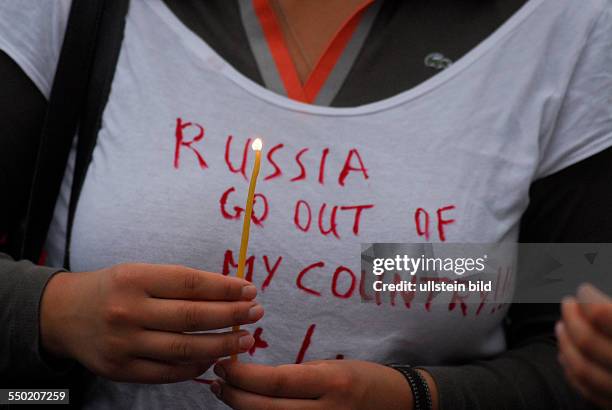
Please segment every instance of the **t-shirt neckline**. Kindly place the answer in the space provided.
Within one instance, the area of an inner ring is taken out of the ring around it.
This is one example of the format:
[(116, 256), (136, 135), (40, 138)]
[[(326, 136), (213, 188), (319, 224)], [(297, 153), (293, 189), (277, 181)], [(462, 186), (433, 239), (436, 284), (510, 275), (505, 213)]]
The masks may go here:
[(526, 19), (544, 0), (529, 0), (495, 31), (450, 66), (434, 76), (415, 86), (396, 95), (374, 102), (352, 107), (335, 107), (314, 105), (296, 101), (267, 89), (239, 72), (224, 59), (201, 38), (187, 27), (168, 7), (162, 0), (150, 0), (145, 2), (179, 37), (185, 46), (212, 69), (222, 74), (236, 84), (254, 96), (268, 103), (288, 110), (324, 116), (354, 116), (371, 114), (386, 110), (407, 102), (431, 92), (454, 77), (472, 64), (494, 47), (500, 40), (510, 33)]

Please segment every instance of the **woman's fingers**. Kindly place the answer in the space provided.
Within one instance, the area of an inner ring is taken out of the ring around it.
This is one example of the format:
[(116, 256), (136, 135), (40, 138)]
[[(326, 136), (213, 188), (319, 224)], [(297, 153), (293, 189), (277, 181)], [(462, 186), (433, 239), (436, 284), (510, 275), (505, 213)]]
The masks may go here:
[(208, 361), (234, 354), (246, 352), (254, 343), (254, 339), (247, 331), (200, 334), (187, 334), (153, 331), (145, 331), (139, 341), (135, 342), (136, 350), (133, 354), (134, 356), (166, 362), (179, 363), (195, 363)]
[(236, 388), (222, 381), (216, 381), (211, 385), (211, 389), (217, 397), (233, 409), (238, 410), (306, 410), (324, 409), (316, 400), (282, 398), (265, 396)]
[(612, 406), (612, 316), (610, 299), (590, 285), (582, 285), (578, 291), (578, 300), (571, 298), (565, 299), (562, 304), (562, 310), (563, 322), (557, 323), (556, 330), (559, 345), (559, 360), (563, 366), (567, 377), (571, 384), (587, 399), (606, 408)]
[(591, 402), (600, 406), (605, 409), (612, 408), (612, 398), (608, 392), (603, 392), (597, 388), (593, 388), (589, 383), (585, 381), (584, 377), (580, 377), (580, 373), (578, 373), (573, 369), (572, 365), (568, 360), (563, 353), (560, 353), (559, 358), (560, 363), (563, 365), (565, 375), (568, 380), (584, 398)]
[(161, 362), (145, 359), (133, 359), (125, 364), (123, 371), (113, 373), (124, 375), (119, 378), (112, 378), (116, 381), (156, 384), (175, 383), (192, 379), (204, 373), (214, 362), (212, 361), (197, 363), (175, 364)]
[(239, 389), (262, 395), (276, 397), (311, 399), (319, 397), (329, 390), (328, 386), (329, 378), (327, 374), (320, 366), (290, 365), (282, 365), (274, 367), (263, 365), (224, 360), (217, 363), (214, 369), (215, 373), (229, 384)]
[(255, 286), (245, 280), (181, 266), (167, 265), (129, 264), (125, 269), (132, 269), (133, 280), (141, 282), (142, 286), (149, 296), (159, 298), (197, 300), (226, 301), (253, 300), (257, 292)]
[(573, 383), (587, 398), (592, 399), (595, 397), (605, 397), (612, 400), (612, 381), (609, 374), (581, 355), (577, 348), (573, 344), (562, 325), (560, 325), (557, 330), (560, 348), (560, 360), (570, 379)]
[(141, 313), (140, 324), (147, 329), (177, 332), (188, 332), (212, 330), (253, 323), (262, 318), (264, 314), (263, 307), (253, 301), (226, 302), (222, 301), (214, 302), (148, 298), (141, 307)]
[(577, 297), (582, 311), (587, 318), (593, 325), (596, 328), (606, 336), (612, 339), (612, 298), (611, 298), (600, 291), (590, 284), (580, 285), (577, 293)]
[(581, 308), (574, 299), (567, 299), (562, 306), (562, 310), (564, 322), (564, 328), (572, 341), (573, 345), (579, 350), (582, 355), (591, 360), (610, 372), (612, 372), (612, 340), (596, 330), (581, 312)]
[(576, 346), (566, 330), (564, 323), (559, 323), (556, 328), (557, 337), (559, 342), (560, 360), (570, 379), (577, 388), (588, 398), (592, 400), (605, 398), (607, 400), (612, 399), (612, 379), (611, 374), (600, 367), (582, 354)]

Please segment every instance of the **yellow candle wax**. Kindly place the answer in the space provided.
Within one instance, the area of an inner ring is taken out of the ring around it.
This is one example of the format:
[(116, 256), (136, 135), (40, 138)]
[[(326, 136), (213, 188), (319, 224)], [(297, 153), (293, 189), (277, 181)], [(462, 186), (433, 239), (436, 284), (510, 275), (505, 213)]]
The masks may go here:
[[(241, 239), (237, 272), (237, 277), (244, 278), (244, 272), (249, 239), (250, 225), (252, 213), (254, 196), (257, 179), (260, 170), (262, 143), (260, 138), (256, 138), (252, 144), (252, 148), (255, 152), (255, 160), (251, 174), (249, 187), (245, 209)], [(232, 331), (240, 331), (240, 326), (233, 326)], [(231, 355), (232, 360), (237, 360), (237, 355)]]

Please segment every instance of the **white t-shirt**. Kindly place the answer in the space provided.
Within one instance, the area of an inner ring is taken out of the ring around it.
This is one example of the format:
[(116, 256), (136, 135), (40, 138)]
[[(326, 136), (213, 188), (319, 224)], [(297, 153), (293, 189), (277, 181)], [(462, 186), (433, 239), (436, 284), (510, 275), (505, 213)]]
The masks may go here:
[[(262, 134), (265, 146), (254, 214), (260, 223), (252, 226), (249, 254), (253, 256), (252, 277), (267, 315), (250, 329), (261, 339), (252, 355), (244, 354), (243, 359), (269, 364), (338, 357), (418, 364), (456, 363), (497, 354), (506, 349), (501, 324), (506, 309), (480, 311), (438, 304), (428, 310), (421, 304), (406, 305), (400, 294), (393, 301), (385, 294), (380, 304), (360, 302), (371, 290), (360, 288), (360, 242), (493, 242), (517, 240), (519, 220), (528, 203), (530, 183), (612, 146), (612, 2), (605, 0), (531, 0), (487, 39), (440, 74), (394, 97), (357, 107), (339, 108), (306, 105), (266, 90), (235, 70), (175, 17), (161, 0), (132, 0), (115, 78), (76, 213), (71, 248), (73, 271), (92, 270), (127, 261), (182, 264), (214, 272), (235, 273), (247, 179), (240, 172), (246, 140)], [(70, 0), (5, 0), (0, 6), (0, 48), (9, 54), (48, 97)], [(117, 404), (145, 408), (202, 406), (221, 407), (204, 386), (193, 381), (159, 387), (98, 381), (90, 395), (92, 408)], [(50, 264), (61, 264), (71, 172), (69, 165), (46, 246)], [(245, 175), (249, 176), (254, 154), (246, 150)], [(429, 218), (429, 235), (423, 233), (426, 214)]]

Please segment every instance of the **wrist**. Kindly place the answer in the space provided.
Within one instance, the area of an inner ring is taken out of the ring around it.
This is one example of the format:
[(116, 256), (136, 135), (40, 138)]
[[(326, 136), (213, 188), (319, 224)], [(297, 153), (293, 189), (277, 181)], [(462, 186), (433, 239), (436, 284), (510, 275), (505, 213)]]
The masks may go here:
[(385, 366), (389, 372), (389, 385), (394, 386), (393, 403), (393, 408), (404, 409), (414, 409), (414, 399), (411, 388), (403, 374), (395, 369), (394, 368)]
[(67, 334), (63, 329), (63, 324), (70, 323), (70, 309), (73, 304), (74, 274), (66, 272), (59, 272), (51, 277), (46, 286), (41, 299), (40, 308), (40, 328), (41, 348), (49, 355), (60, 358), (69, 358), (70, 356), (66, 341)]

